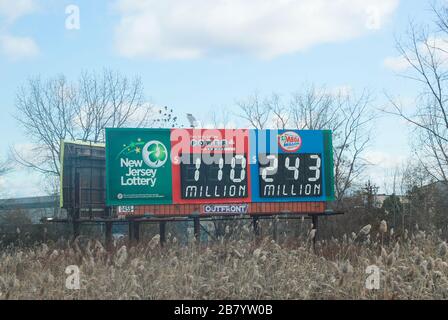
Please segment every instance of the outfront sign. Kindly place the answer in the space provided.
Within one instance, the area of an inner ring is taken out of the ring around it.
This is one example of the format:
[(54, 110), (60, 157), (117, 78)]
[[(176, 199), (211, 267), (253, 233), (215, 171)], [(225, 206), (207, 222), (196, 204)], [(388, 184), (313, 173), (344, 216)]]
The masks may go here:
[[(193, 204), (202, 203), (210, 205), (236, 203), (241, 204), (253, 202), (297, 202), (328, 201), (333, 199), (333, 172), (331, 131), (216, 129), (106, 129), (107, 205)], [(208, 206), (210, 213), (222, 210), (231, 211), (237, 207), (215, 206)]]
[(236, 215), (234, 214), (244, 214), (248, 213), (249, 204), (245, 203), (247, 204), (212, 204), (202, 205), (201, 209), (201, 213), (204, 214), (209, 214), (213, 215), (213, 214), (217, 215), (228, 214)]

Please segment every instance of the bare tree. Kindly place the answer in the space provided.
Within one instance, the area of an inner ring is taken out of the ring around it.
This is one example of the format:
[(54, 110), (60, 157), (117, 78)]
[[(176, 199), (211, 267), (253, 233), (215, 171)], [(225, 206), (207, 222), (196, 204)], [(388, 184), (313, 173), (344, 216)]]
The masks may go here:
[(282, 129), (286, 129), (290, 122), (293, 115), (295, 115), (291, 109), (286, 105), (282, 103), (280, 95), (274, 93), (270, 98), (266, 99), (265, 102), (268, 108), (272, 113), (273, 117), (273, 121), (276, 128)]
[(325, 129), (333, 131), (333, 140), (335, 173), (335, 187), (337, 204), (341, 206), (342, 200), (355, 181), (359, 178), (365, 168), (368, 164), (362, 156), (366, 149), (370, 140), (370, 128), (374, 115), (370, 110), (371, 97), (367, 92), (363, 92), (358, 98), (341, 92), (334, 93), (324, 88), (317, 88), (310, 86), (301, 91), (293, 93), (289, 101), (283, 101), (278, 94), (274, 94), (268, 98), (261, 99), (258, 95), (251, 96), (243, 103), (238, 104), (242, 113), (241, 117), (247, 120), (251, 126), (260, 129), (271, 127), (280, 129), (293, 128), (303, 130), (318, 130)]
[(390, 108), (383, 111), (390, 114), (397, 115), (413, 126), (413, 145), (414, 157), (418, 160), (419, 164), (433, 180), (446, 183), (448, 175), (448, 102), (447, 88), (448, 82), (448, 44), (447, 40), (448, 32), (448, 8), (445, 3), (442, 7), (432, 6), (435, 19), (434, 23), (435, 27), (433, 32), (428, 31), (430, 26), (421, 26), (411, 23), (404, 39), (397, 39), (396, 44), (397, 50), (409, 68), (400, 75), (417, 83), (420, 89), (416, 98), (416, 110), (412, 113), (406, 112), (399, 100), (387, 94), (390, 104)]
[(429, 184), (431, 181), (430, 177), (427, 174), (426, 170), (420, 165), (419, 160), (413, 159), (415, 160), (409, 159), (402, 169), (401, 175), (402, 183), (401, 181), (402, 187), (402, 193), (404, 194), (410, 191), (414, 188), (418, 188), (420, 189)]
[(11, 169), (11, 168), (7, 161), (2, 161), (4, 162), (0, 162), (0, 177), (4, 175), (10, 171)]
[(176, 122), (177, 118), (172, 116), (172, 111), (166, 107), (158, 111), (152, 106), (144, 101), (143, 86), (140, 78), (129, 79), (117, 72), (105, 69), (101, 73), (83, 72), (77, 82), (71, 82), (63, 75), (47, 80), (43, 80), (39, 77), (32, 78), (18, 91), (16, 105), (17, 109), (16, 116), (17, 121), (21, 124), (30, 140), (32, 148), (26, 152), (12, 148), (12, 153), (15, 159), (24, 166), (50, 176), (56, 176), (60, 174), (59, 162), (61, 141), (66, 139), (97, 142), (105, 142), (105, 127), (121, 127), (132, 126), (136, 127), (151, 126), (155, 124), (168, 126)]
[(227, 127), (228, 129), (231, 124), (230, 116), (231, 114), (229, 111), (224, 108), (212, 108), (214, 109), (210, 114), (211, 125), (215, 128), (221, 128), (226, 129)]
[(254, 93), (253, 95), (244, 100), (237, 101), (237, 105), (241, 111), (240, 117), (248, 121), (251, 126), (258, 129), (263, 129), (267, 126), (270, 119), (271, 107), (270, 109), (269, 102), (265, 99), (261, 99), (258, 93)]
[(350, 96), (344, 97), (340, 95), (337, 99), (337, 103), (340, 115), (334, 119), (334, 126), (329, 125), (333, 133), (333, 138), (335, 173), (335, 183), (336, 195), (339, 205), (348, 191), (353, 185), (356, 180), (360, 178), (366, 167), (369, 164), (363, 157), (371, 138), (371, 129), (375, 115), (370, 110), (371, 99), (369, 93), (363, 92), (362, 96), (355, 98)]
[(329, 93), (324, 88), (316, 89), (313, 85), (300, 92), (296, 92), (292, 95), (291, 106), (291, 110), (294, 127), (298, 129), (306, 129), (310, 130), (328, 128), (337, 129), (342, 125), (342, 121), (338, 119), (340, 115), (339, 112), (341, 109), (342, 95), (335, 96)]

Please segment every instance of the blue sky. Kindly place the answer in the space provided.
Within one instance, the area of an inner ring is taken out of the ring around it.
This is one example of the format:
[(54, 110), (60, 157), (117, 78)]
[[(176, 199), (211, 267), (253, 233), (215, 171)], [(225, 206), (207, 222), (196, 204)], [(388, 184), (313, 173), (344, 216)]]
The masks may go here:
[[(415, 84), (397, 76), (391, 59), (397, 56), (394, 46), (394, 36), (404, 33), (410, 18), (420, 22), (430, 21), (429, 2), (418, 0), (346, 0), (342, 1), (318, 0), (281, 0), (271, 3), (261, 0), (188, 0), (168, 0), (164, 1), (144, 0), (89, 1), (23, 0), (0, 0), (0, 106), (2, 121), (0, 128), (0, 158), (6, 158), (10, 146), (27, 143), (27, 139), (12, 116), (17, 88), (31, 76), (39, 75), (49, 77), (62, 73), (74, 80), (82, 70), (100, 70), (104, 67), (115, 69), (128, 76), (139, 75), (143, 80), (146, 97), (154, 104), (171, 106), (183, 120), (185, 113), (191, 112), (204, 122), (210, 121), (211, 111), (220, 108), (236, 112), (235, 100), (246, 97), (256, 91), (263, 95), (276, 92), (285, 96), (308, 83), (335, 88), (347, 87), (356, 94), (366, 88), (373, 92), (376, 106), (381, 107), (385, 105), (384, 90), (411, 102), (417, 89)], [(407, 127), (396, 119), (382, 117), (376, 121), (373, 135), (374, 141), (367, 154), (379, 164), (368, 173), (381, 186), (387, 178), (387, 171), (409, 154)], [(0, 188), (10, 196), (25, 196), (41, 193), (38, 176), (17, 168), (14, 173), (0, 180)], [(71, 4), (78, 6), (80, 11), (80, 30), (65, 29), (66, 7)]]

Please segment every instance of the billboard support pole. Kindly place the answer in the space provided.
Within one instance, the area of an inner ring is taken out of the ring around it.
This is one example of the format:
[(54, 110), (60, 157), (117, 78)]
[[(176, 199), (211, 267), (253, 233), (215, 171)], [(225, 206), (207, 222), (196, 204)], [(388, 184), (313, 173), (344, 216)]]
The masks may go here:
[(73, 238), (76, 239), (80, 234), (80, 223), (79, 223), (81, 207), (81, 189), (80, 176), (79, 172), (76, 171), (75, 176), (75, 196), (74, 207), (72, 211), (73, 227)]
[(47, 228), (43, 225), (42, 224), (43, 230), (42, 229), (43, 233), (42, 231), (43, 235), (43, 239), (44, 243), (46, 243), (47, 237)]
[(138, 243), (140, 239), (140, 222), (136, 221), (134, 221), (133, 226), (133, 235), (135, 243)]
[(163, 247), (166, 241), (166, 221), (165, 223), (164, 221), (159, 223), (159, 229), (160, 241), (160, 245)]
[(200, 239), (200, 219), (199, 217), (195, 217), (193, 218), (194, 226), (194, 235), (197, 242), (199, 245)]
[(133, 222), (134, 224), (133, 220), (129, 220), (128, 225), (128, 236), (129, 244), (131, 245), (133, 243), (134, 239), (134, 231)]
[(312, 218), (312, 225), (313, 225), (312, 229), (316, 231), (315, 232), (313, 240), (313, 247), (315, 250), (315, 247), (318, 235), (318, 217), (317, 215), (313, 215)]
[(107, 252), (112, 250), (112, 228), (113, 224), (111, 221), (107, 221), (106, 223), (105, 221), (105, 242)]
[(276, 242), (278, 242), (277, 222), (277, 218), (276, 220), (275, 216), (272, 222), (273, 232), (273, 240)]
[(73, 223), (73, 238), (75, 239), (79, 237), (80, 235), (80, 223), (78, 221), (74, 220)]
[(255, 237), (258, 238), (260, 237), (260, 232), (259, 221), (259, 217), (257, 216), (253, 216), (253, 226)]

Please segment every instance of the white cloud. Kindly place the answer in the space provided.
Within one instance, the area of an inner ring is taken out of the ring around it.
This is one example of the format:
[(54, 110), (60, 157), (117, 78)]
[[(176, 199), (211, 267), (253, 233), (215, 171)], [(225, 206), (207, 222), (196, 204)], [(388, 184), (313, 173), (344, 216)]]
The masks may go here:
[(420, 45), (420, 49), (425, 52), (428, 53), (432, 51), (434, 51), (434, 56), (436, 57), (437, 61), (444, 69), (448, 68), (448, 38), (446, 37), (431, 37), (427, 40), (427, 44), (421, 43)]
[(24, 37), (14, 36), (5, 31), (19, 18), (37, 11), (37, 0), (0, 0), (0, 31), (4, 31), (0, 35), (0, 53), (12, 60), (18, 60), (35, 56), (40, 52), (35, 41), (29, 37)]
[(409, 62), (404, 58), (404, 57), (401, 56), (397, 57), (387, 57), (383, 62), (385, 67), (395, 72), (399, 72), (406, 71), (410, 66)]
[[(437, 64), (446, 68), (448, 67), (448, 38), (444, 37), (430, 37), (424, 42), (419, 42), (418, 47), (419, 53), (426, 59), (430, 60), (430, 55), (433, 55)], [(385, 67), (395, 72), (402, 72), (408, 70), (411, 66), (404, 56), (399, 56), (395, 57), (388, 57), (384, 59), (383, 63)], [(412, 51), (407, 51), (406, 55), (413, 64), (418, 65), (418, 61)]]
[(18, 60), (26, 58), (34, 57), (39, 53), (39, 49), (36, 43), (32, 38), (28, 37), (19, 37), (8, 35), (0, 35), (0, 53), (6, 56), (12, 60)]
[[(39, 155), (44, 156), (44, 152), (38, 152), (39, 150), (43, 148), (41, 147), (37, 144), (29, 142), (26, 142), (22, 143), (15, 143), (13, 146), (12, 150), (14, 150), (19, 153), (22, 158), (25, 159), (31, 159), (38, 160), (36, 155)], [(14, 170), (23, 168), (20, 164), (14, 161), (11, 161), (10, 165), (12, 165)]]
[(406, 156), (402, 155), (398, 155), (382, 151), (377, 150), (373, 151), (374, 150), (367, 152), (365, 158), (367, 161), (373, 165), (378, 166), (383, 169), (391, 169), (396, 167), (400, 165), (406, 160)]
[[(439, 49), (438, 52), (441, 58), (447, 58), (448, 56), (448, 38), (444, 37), (429, 37), (427, 41), (429, 48), (435, 48)], [(421, 49), (425, 49), (425, 48), (424, 44), (420, 44)]]
[(119, 54), (128, 57), (148, 57), (180, 59), (195, 58), (219, 52), (243, 52), (266, 58), (270, 58), (280, 55), (302, 51), (319, 44), (346, 41), (360, 36), (372, 30), (380, 29), (398, 6), (399, 0), (280, 0), (273, 1), (257, 0), (163, 0), (117, 0), (116, 8), (120, 16), (120, 21), (116, 29), (116, 44)]
[[(11, 171), (3, 176), (0, 176), (0, 198), (22, 197), (46, 195), (46, 191), (43, 183), (45, 176), (37, 172), (23, 166), (13, 160), (10, 160)], [(21, 156), (25, 159), (32, 159), (37, 161), (41, 161), (40, 157), (45, 157), (45, 152), (37, 155), (36, 150), (40, 147), (36, 144), (27, 142), (19, 143), (14, 144), (13, 148), (20, 153)]]
[(35, 0), (0, 0), (0, 16), (4, 17), (8, 22), (12, 22), (22, 16), (29, 14), (33, 12), (37, 9), (37, 4)]
[(366, 28), (373, 30), (377, 30), (381, 28), (382, 25), (383, 13), (378, 6), (372, 6), (374, 5), (367, 7), (366, 12), (367, 12), (367, 16), (366, 25), (365, 23)]
[(3, 198), (21, 197), (46, 195), (46, 193), (42, 187), (42, 178), (39, 174), (26, 169), (17, 169), (12, 172), (0, 178), (0, 199)]

